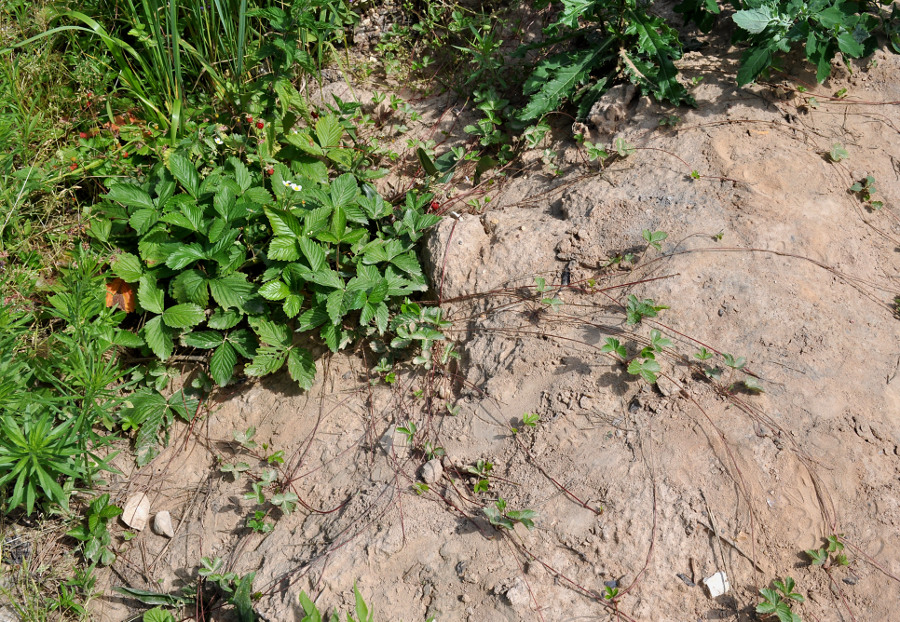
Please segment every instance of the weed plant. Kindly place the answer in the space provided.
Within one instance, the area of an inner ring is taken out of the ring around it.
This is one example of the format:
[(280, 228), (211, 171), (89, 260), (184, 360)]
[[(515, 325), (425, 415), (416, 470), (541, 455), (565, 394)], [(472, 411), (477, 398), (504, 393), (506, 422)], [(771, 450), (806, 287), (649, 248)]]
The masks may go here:
[(577, 117), (585, 118), (596, 100), (610, 87), (618, 75), (623, 76), (660, 100), (677, 104), (694, 102), (678, 79), (674, 62), (681, 57), (681, 46), (677, 33), (660, 18), (651, 14), (647, 6), (634, 0), (562, 0), (562, 9), (552, 24), (544, 30), (549, 39), (544, 42), (523, 48), (522, 52), (539, 47), (558, 46), (562, 43), (574, 40), (584, 42), (576, 48), (553, 53), (538, 62), (532, 74), (524, 83), (525, 93), (530, 96), (529, 103), (517, 116), (524, 121), (534, 120), (558, 108), (566, 100), (578, 105)]
[[(98, 264), (86, 253), (79, 253), (69, 268), (62, 271), (59, 282), (40, 318), (19, 312), (8, 306), (0, 310), (0, 321), (6, 329), (1, 341), (3, 377), (0, 400), (2, 434), (0, 438), (0, 487), (6, 490), (3, 507), (6, 512), (22, 507), (28, 515), (49, 501), (66, 509), (69, 496), (77, 485), (91, 486), (99, 471), (110, 469), (108, 462), (111, 456), (101, 457), (98, 452), (110, 439), (97, 431), (97, 426), (114, 427), (113, 413), (120, 402), (119, 386), (125, 378), (125, 372), (112, 355), (116, 346), (134, 344), (127, 332), (117, 328), (125, 315), (105, 307), (102, 297), (103, 283)], [(32, 332), (39, 318), (56, 330)]]
[[(857, 3), (840, 0), (819, 0), (807, 3), (794, 0), (770, 0), (764, 1), (743, 0), (732, 3), (738, 10), (731, 16), (738, 29), (734, 40), (747, 43), (737, 75), (738, 84), (743, 85), (755, 80), (777, 61), (777, 55), (787, 53), (797, 48), (803, 49), (807, 58), (816, 68), (816, 80), (821, 83), (830, 76), (832, 59), (839, 54), (845, 59), (869, 56), (877, 47), (879, 33), (886, 35), (894, 51), (900, 54), (900, 39), (897, 34), (900, 23), (900, 9), (894, 5), (888, 13), (887, 6), (876, 3)], [(719, 4), (695, 0), (685, 0), (675, 9), (708, 33), (716, 23), (721, 10)]]

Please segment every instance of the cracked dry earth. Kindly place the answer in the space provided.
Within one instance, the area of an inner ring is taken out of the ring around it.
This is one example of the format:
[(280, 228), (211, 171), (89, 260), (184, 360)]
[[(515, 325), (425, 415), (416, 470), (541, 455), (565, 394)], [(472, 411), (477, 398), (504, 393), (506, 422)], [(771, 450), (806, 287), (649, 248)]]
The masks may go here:
[[(805, 621), (896, 620), (900, 604), (900, 326), (892, 308), (900, 272), (900, 57), (878, 51), (874, 63), (836, 69), (833, 79), (803, 95), (790, 87), (815, 79), (800, 65), (782, 82), (737, 89), (731, 81), (737, 52), (720, 58), (687, 54), (681, 68), (685, 78), (705, 76), (693, 91), (699, 107), (674, 111), (616, 89), (606, 96), (588, 130), (594, 143), (622, 137), (639, 149), (600, 170), (559, 130), (560, 176), (549, 173), (537, 154), (526, 154), (526, 166), (489, 192), (493, 200), (482, 214), (447, 215), (422, 251), (462, 359), (441, 370), (400, 373), (394, 386), (368, 384), (369, 349), (320, 360), (317, 386), (299, 394), (286, 378), (269, 379), (220, 398), (191, 431), (175, 430), (172, 444), (152, 464), (121, 479), (117, 499), (146, 490), (155, 510), (171, 510), (176, 534), (170, 541), (145, 529), (118, 560), (107, 584), (172, 590), (192, 579), (202, 556), (221, 556), (236, 573), (255, 572), (262, 620), (300, 620), (299, 590), (312, 594), (322, 607), (350, 607), (354, 581), (379, 620), (500, 621), (638, 620), (651, 621), (754, 620), (759, 589), (789, 575), (807, 600), (793, 608)], [(217, 460), (240, 460), (232, 433), (255, 425), (257, 440), (285, 453), (284, 466), (305, 506), (276, 520), (274, 531), (262, 536), (247, 529), (249, 477), (234, 480), (217, 469)], [(656, 386), (641, 380), (600, 348), (610, 336), (626, 345), (629, 360), (646, 344), (653, 328), (669, 339)], [(741, 357), (764, 393), (740, 390), (743, 373), (728, 371), (712, 382), (693, 355), (700, 347)], [(495, 531), (480, 509), (497, 498), (537, 512), (534, 530)], [(813, 568), (803, 552), (840, 533), (850, 565)], [(418, 425), (418, 439), (446, 449), (441, 465), (413, 452), (397, 428), (410, 420)], [(135, 613), (136, 602), (111, 594), (95, 603), (97, 620), (122, 620)], [(630, 294), (670, 307), (636, 325), (627, 325), (623, 304)], [(452, 132), (447, 97), (419, 102), (425, 121)], [(847, 188), (867, 175), (875, 177), (883, 209), (870, 210)], [(489, 491), (475, 495), (468, 469), (482, 459), (493, 463)], [(727, 574), (730, 591), (712, 599), (701, 582), (718, 571)], [(644, 250), (643, 229), (668, 232), (660, 250)], [(835, 163), (826, 155), (835, 142), (846, 147), (848, 158)], [(603, 269), (612, 256), (635, 253), (632, 263)], [(608, 585), (620, 589), (614, 606), (601, 596)], [(541, 416), (534, 428), (520, 424), (525, 412)], [(674, 128), (658, 124), (672, 113), (681, 116)], [(535, 293), (535, 277), (545, 278), (549, 292)], [(425, 476), (431, 483), (423, 495), (412, 489)], [(561, 305), (540, 304), (541, 295), (559, 298)], [(845, 87), (845, 99), (828, 98)]]

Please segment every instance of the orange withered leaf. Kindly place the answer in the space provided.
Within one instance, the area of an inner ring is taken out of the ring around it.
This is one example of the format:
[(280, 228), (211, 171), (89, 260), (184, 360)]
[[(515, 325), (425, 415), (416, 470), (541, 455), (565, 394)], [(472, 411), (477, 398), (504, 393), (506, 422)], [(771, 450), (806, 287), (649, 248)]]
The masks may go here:
[(119, 277), (106, 284), (106, 306), (121, 309), (129, 313), (135, 311), (136, 305), (134, 288)]

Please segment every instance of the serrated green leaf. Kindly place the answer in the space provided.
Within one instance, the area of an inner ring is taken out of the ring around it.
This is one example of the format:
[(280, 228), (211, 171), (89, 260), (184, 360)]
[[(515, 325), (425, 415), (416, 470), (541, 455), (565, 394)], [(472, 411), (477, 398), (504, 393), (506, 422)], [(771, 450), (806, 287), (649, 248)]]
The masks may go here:
[(165, 262), (165, 256), (161, 252), (161, 246), (169, 241), (169, 237), (167, 229), (164, 224), (158, 223), (147, 234), (142, 237), (138, 243), (139, 254), (143, 262), (151, 267)]
[(252, 327), (263, 343), (275, 346), (286, 347), (290, 345), (290, 333), (285, 325), (276, 323), (268, 320), (254, 318), (251, 322)]
[(346, 292), (343, 305), (345, 313), (350, 310), (356, 310), (363, 309), (367, 301), (367, 297), (364, 291), (358, 290), (354, 292)]
[(302, 295), (290, 294), (284, 299), (283, 308), (285, 315), (289, 318), (293, 318), (299, 313), (304, 299)]
[(250, 364), (244, 367), (244, 373), (249, 376), (258, 377), (268, 375), (277, 371), (283, 366), (287, 353), (283, 348), (271, 346), (263, 346), (257, 350), (256, 355)]
[(646, 359), (642, 360), (634, 359), (629, 364), (627, 370), (629, 374), (635, 375), (639, 375), (646, 381), (651, 384), (657, 382), (657, 375), (661, 370), (659, 363), (653, 359)]
[[(693, 100), (684, 87), (677, 80), (678, 71), (673, 61), (682, 57), (677, 34), (661, 19), (640, 10), (630, 8), (626, 10), (628, 24), (626, 34), (636, 34), (638, 38), (638, 49), (650, 61), (641, 68), (642, 76), (638, 77), (638, 81), (650, 88), (656, 97), (679, 105), (683, 100), (693, 104)], [(623, 59), (628, 56), (627, 52), (622, 52)], [(637, 60), (631, 57), (634, 64), (638, 64)]]
[(138, 235), (143, 235), (158, 221), (158, 213), (156, 209), (139, 209), (133, 213), (129, 219), (130, 226), (135, 230)]
[(147, 311), (158, 314), (162, 313), (164, 309), (164, 292), (157, 286), (155, 278), (150, 275), (145, 274), (139, 278), (138, 297), (138, 301), (142, 308)]
[(209, 289), (207, 283), (207, 279), (204, 274), (197, 270), (192, 269), (184, 271), (172, 280), (172, 294), (179, 303), (191, 302), (206, 308), (209, 301)]
[(575, 98), (578, 104), (577, 113), (577, 118), (587, 118), (593, 106), (601, 96), (607, 92), (608, 88), (608, 77), (603, 77), (598, 79), (594, 84), (587, 89), (579, 91)]
[(398, 255), (391, 260), (391, 263), (410, 275), (417, 276), (422, 276), (422, 269), (417, 258), (413, 252), (409, 252), (402, 255)]
[(389, 311), (387, 305), (383, 302), (376, 306), (375, 315), (375, 320), (379, 333), (383, 335), (387, 328), (389, 321)]
[(210, 243), (215, 243), (222, 239), (223, 235), (228, 228), (228, 224), (221, 218), (215, 218), (212, 222), (207, 231), (207, 237)]
[(193, 243), (189, 244), (180, 244), (171, 249), (169, 256), (166, 259), (166, 266), (174, 270), (181, 270), (199, 260), (206, 259), (206, 254), (198, 243)]
[(368, 325), (371, 320), (375, 317), (376, 309), (377, 309), (376, 305), (370, 303), (366, 303), (363, 307), (360, 314), (360, 326), (364, 326)]
[(207, 321), (207, 327), (218, 330), (227, 330), (238, 324), (243, 317), (243, 313), (237, 309), (225, 310), (217, 307)]
[(258, 345), (256, 337), (252, 331), (248, 329), (239, 329), (229, 334), (227, 337), (228, 342), (232, 344), (236, 351), (242, 356), (249, 359), (255, 356)]
[(348, 205), (354, 204), (359, 193), (359, 189), (355, 176), (349, 173), (345, 173), (337, 178), (331, 183), (330, 192), (331, 199), (334, 207), (344, 207)]
[(317, 158), (309, 155), (302, 155), (295, 159), (293, 165), (298, 174), (316, 183), (327, 184), (328, 180), (328, 168), (326, 164)]
[(389, 288), (387, 279), (381, 278), (368, 294), (367, 301), (371, 304), (379, 304), (387, 298), (388, 288)]
[(324, 249), (317, 243), (313, 240), (305, 236), (300, 238), (299, 243), (300, 248), (310, 267), (313, 272), (317, 272), (321, 270), (325, 264), (326, 256)]
[(176, 212), (169, 212), (165, 213), (160, 216), (160, 221), (170, 224), (178, 226), (191, 231), (196, 231), (196, 230), (192, 222), (182, 213), (180, 211)]
[(304, 216), (303, 235), (314, 235), (328, 227), (328, 220), (333, 210), (329, 207), (320, 207), (308, 211)]
[(321, 337), (332, 352), (336, 352), (339, 350), (340, 342), (340, 327), (334, 324), (327, 323), (320, 329), (320, 335)]
[(234, 367), (237, 362), (237, 354), (233, 346), (226, 341), (215, 350), (210, 360), (210, 377), (220, 386), (225, 386), (233, 375)]
[(370, 291), (384, 279), (375, 265), (357, 264), (357, 274), (350, 281), (347, 285), (346, 290), (350, 292), (361, 290), (366, 292)]
[(314, 141), (308, 131), (304, 130), (300, 130), (295, 133), (291, 132), (282, 137), (288, 144), (292, 145), (307, 154), (318, 156), (324, 155), (324, 150)]
[(738, 71), (737, 78), (738, 85), (741, 86), (748, 84), (757, 78), (761, 72), (771, 64), (772, 54), (771, 50), (765, 47), (759, 47), (747, 50), (742, 57), (741, 61), (741, 65)]
[(230, 186), (223, 184), (215, 195), (213, 202), (214, 210), (226, 221), (230, 221), (233, 217), (234, 208), (236, 204), (236, 195)]
[(757, 34), (762, 33), (772, 20), (772, 16), (770, 8), (766, 6), (747, 10), (742, 10), (736, 11), (732, 17), (735, 24), (744, 30), (752, 34)]
[(837, 35), (837, 41), (839, 49), (845, 54), (853, 58), (860, 58), (864, 53), (865, 49), (862, 43), (858, 42), (850, 32), (845, 32)]
[(362, 250), (363, 260), (365, 264), (373, 264), (392, 261), (390, 260), (404, 252), (405, 248), (403, 244), (399, 239), (392, 238), (388, 240), (379, 239), (371, 240)]
[(236, 273), (216, 279), (211, 280), (209, 283), (210, 290), (214, 299), (223, 309), (227, 310), (233, 308), (242, 309), (245, 304), (254, 294), (254, 286), (248, 282), (245, 274), (241, 273)]
[(269, 244), (267, 255), (270, 260), (277, 261), (297, 261), (300, 257), (300, 252), (298, 248), (298, 240), (293, 237), (274, 237)]
[(133, 254), (127, 253), (123, 253), (117, 256), (112, 266), (114, 274), (127, 283), (133, 283), (139, 281), (143, 273), (143, 267), (139, 258)]
[(108, 242), (111, 232), (112, 222), (106, 218), (99, 217), (92, 220), (89, 227), (88, 232), (90, 236), (104, 243)]
[(337, 272), (329, 268), (324, 268), (317, 272), (310, 272), (304, 275), (304, 279), (325, 287), (337, 289), (343, 289), (344, 286)]
[(359, 197), (358, 202), (360, 206), (364, 209), (369, 218), (374, 219), (381, 219), (391, 214), (391, 205), (384, 201), (380, 194), (375, 193), (371, 193), (371, 196), (363, 195)]
[(235, 179), (242, 192), (246, 192), (250, 187), (252, 183), (252, 179), (249, 170), (243, 162), (236, 158), (233, 157), (228, 160), (234, 170)]
[(136, 185), (127, 183), (118, 183), (111, 187), (105, 198), (133, 208), (155, 210), (155, 206), (151, 198), (148, 193)]
[(335, 114), (318, 118), (315, 128), (319, 145), (324, 148), (332, 148), (340, 146), (344, 130)]
[(346, 168), (352, 167), (354, 152), (350, 149), (342, 148), (333, 149), (327, 150), (326, 154), (327, 158)]
[(343, 316), (342, 309), (344, 294), (342, 290), (338, 289), (329, 294), (326, 300), (326, 310), (333, 325), (339, 324)]
[(288, 354), (287, 363), (289, 374), (293, 380), (297, 382), (302, 389), (307, 390), (311, 389), (315, 378), (316, 369), (314, 361), (311, 353), (305, 349), (301, 348), (292, 348)]
[[(560, 57), (554, 57), (551, 63), (545, 64), (543, 68), (551, 73), (555, 73), (554, 77), (544, 82), (537, 93), (532, 96), (527, 106), (519, 113), (518, 118), (525, 121), (536, 119), (553, 110), (557, 109), (564, 99), (570, 96), (574, 92), (577, 85), (587, 79), (593, 64), (601, 57), (612, 38), (604, 44), (587, 50), (567, 54), (564, 64), (560, 62)], [(542, 67), (540, 63), (536, 70)]]
[(235, 242), (241, 233), (240, 229), (232, 228), (223, 232), (222, 237), (208, 252), (209, 257), (214, 260), (219, 264), (219, 271), (221, 275), (229, 274), (239, 268), (246, 258), (245, 245)]
[(203, 218), (204, 214), (204, 208), (192, 201), (190, 202), (182, 202), (179, 207), (181, 212), (190, 224), (190, 229), (196, 232), (202, 232), (204, 228)]
[(135, 446), (134, 450), (136, 463), (139, 468), (145, 466), (150, 462), (159, 454), (158, 446), (159, 442), (157, 435), (162, 423), (156, 423), (155, 418), (151, 421), (147, 422), (139, 428), (137, 435), (135, 437)]
[(213, 331), (197, 331), (182, 335), (181, 339), (184, 346), (206, 349), (216, 348), (223, 343), (224, 337), (221, 333)]
[(196, 304), (192, 303), (184, 303), (170, 307), (164, 311), (162, 317), (166, 325), (172, 328), (182, 329), (192, 327), (202, 323), (205, 319), (205, 313), (203, 308)]
[(305, 332), (313, 329), (325, 323), (329, 320), (329, 316), (323, 304), (307, 310), (301, 314), (298, 320), (297, 332)]
[(296, 217), (292, 214), (284, 210), (269, 208), (265, 208), (264, 211), (269, 221), (275, 236), (282, 236), (296, 238), (302, 236), (302, 226)]
[(198, 172), (191, 161), (186, 157), (178, 153), (172, 153), (167, 164), (167, 168), (172, 174), (191, 195), (196, 198), (199, 192), (200, 180)]
[(266, 189), (260, 186), (253, 186), (244, 192), (244, 198), (249, 200), (256, 204), (264, 206), (267, 205), (273, 201), (271, 193)]
[(174, 330), (164, 324), (161, 316), (157, 315), (145, 324), (143, 329), (144, 339), (150, 349), (160, 360), (165, 361), (171, 356), (174, 349)]
[(388, 266), (385, 270), (385, 277), (388, 282), (388, 296), (398, 296), (407, 295), (417, 291), (423, 291), (427, 290), (427, 286), (422, 282), (417, 283), (416, 281), (406, 279), (396, 273), (392, 266)]
[(332, 220), (330, 228), (330, 232), (334, 239), (335, 244), (342, 241), (346, 230), (346, 213), (343, 207), (337, 205), (332, 212)]
[(259, 290), (259, 294), (266, 299), (275, 301), (284, 299), (290, 295), (290, 288), (283, 282), (279, 280), (275, 280), (264, 284)]
[(175, 619), (173, 615), (169, 610), (158, 607), (153, 607), (155, 608), (145, 611), (142, 617), (142, 622), (175, 622)]
[(144, 340), (139, 335), (135, 334), (130, 331), (122, 329), (116, 331), (112, 344), (127, 348), (139, 348), (145, 345)]

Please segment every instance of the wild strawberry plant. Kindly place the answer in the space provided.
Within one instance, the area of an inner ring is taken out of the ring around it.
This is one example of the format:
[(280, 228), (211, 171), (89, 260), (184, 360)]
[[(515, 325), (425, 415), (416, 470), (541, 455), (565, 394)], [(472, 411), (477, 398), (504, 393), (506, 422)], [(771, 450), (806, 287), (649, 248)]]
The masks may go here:
[[(295, 115), (286, 111), (280, 121), (265, 124), (253, 141), (214, 127), (167, 153), (146, 179), (112, 184), (90, 230), (96, 239), (117, 249), (112, 272), (136, 289), (139, 309), (146, 314), (140, 334), (151, 352), (164, 362), (181, 348), (210, 349), (209, 374), (219, 386), (229, 382), (240, 359), (245, 360), (244, 374), (264, 376), (285, 367), (302, 388), (311, 388), (316, 369), (310, 348), (318, 340), (334, 352), (361, 335), (388, 331), (393, 302), (428, 287), (413, 246), (440, 217), (425, 212), (432, 195), (409, 192), (403, 205), (396, 207), (386, 202), (367, 181), (371, 175), (355, 149), (345, 144), (347, 134), (337, 114), (321, 116), (311, 128), (294, 129)], [(295, 340), (294, 333), (305, 334), (304, 341)]]

